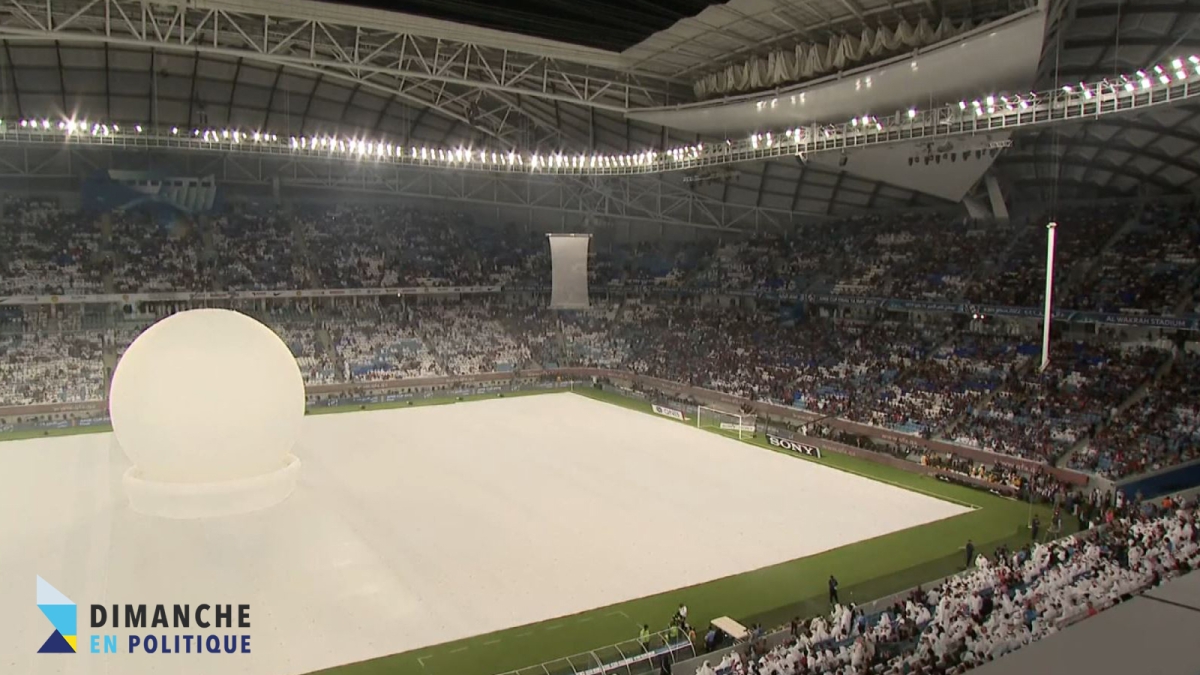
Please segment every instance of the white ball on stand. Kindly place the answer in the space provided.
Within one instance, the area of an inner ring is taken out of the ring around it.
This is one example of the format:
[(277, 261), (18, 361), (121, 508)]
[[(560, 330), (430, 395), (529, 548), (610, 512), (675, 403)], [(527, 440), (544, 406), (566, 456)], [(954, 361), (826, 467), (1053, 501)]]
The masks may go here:
[(282, 501), (294, 487), (299, 461), (291, 454), (299, 438), (305, 406), (304, 384), (298, 365), (286, 344), (269, 328), (250, 317), (230, 310), (204, 309), (177, 313), (151, 326), (132, 343), (119, 362), (112, 380), (109, 407), (116, 440), (134, 466), (126, 473), (125, 484), (134, 510), (172, 517), (199, 517), (244, 512)]

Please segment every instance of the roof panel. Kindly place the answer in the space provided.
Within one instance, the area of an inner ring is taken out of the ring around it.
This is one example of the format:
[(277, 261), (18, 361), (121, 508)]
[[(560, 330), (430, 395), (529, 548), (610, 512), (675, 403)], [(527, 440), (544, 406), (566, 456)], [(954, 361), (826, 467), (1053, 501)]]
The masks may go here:
[(1160, 176), (1169, 182), (1176, 185), (1180, 185), (1195, 181), (1198, 176), (1193, 172), (1183, 168), (1169, 165), (1165, 165), (1159, 172)]
[(149, 75), (117, 71), (108, 73), (106, 81), (109, 91), (115, 94), (121, 95), (136, 96), (140, 95), (144, 99), (148, 99), (146, 92), (149, 88)]
[(277, 75), (277, 69), (249, 62), (244, 62), (241, 67), (238, 73), (238, 79), (239, 83), (244, 83), (268, 88), (273, 86)]
[[(141, 50), (135, 50), (116, 48), (109, 48), (108, 53), (108, 67), (113, 70), (128, 71), (144, 71), (149, 69), (151, 60), (150, 52)], [(155, 59), (160, 73), (163, 66), (160, 59)]]
[(70, 47), (65, 45), (60, 47), (59, 52), (63, 66), (70, 68), (90, 68), (105, 67), (105, 49)]
[(19, 48), (9, 48), (9, 60), (14, 68), (30, 67), (58, 67), (58, 60), (55, 48), (51, 45), (23, 45)]

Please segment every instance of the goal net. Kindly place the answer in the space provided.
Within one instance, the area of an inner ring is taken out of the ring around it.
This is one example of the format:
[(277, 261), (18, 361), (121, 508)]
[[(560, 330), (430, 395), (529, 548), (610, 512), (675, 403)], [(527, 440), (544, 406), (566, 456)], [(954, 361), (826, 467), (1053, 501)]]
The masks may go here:
[(739, 439), (753, 436), (755, 429), (756, 419), (754, 415), (746, 415), (731, 413), (708, 407), (700, 406), (697, 410), (696, 420), (698, 428), (702, 428), (730, 432), (736, 432)]

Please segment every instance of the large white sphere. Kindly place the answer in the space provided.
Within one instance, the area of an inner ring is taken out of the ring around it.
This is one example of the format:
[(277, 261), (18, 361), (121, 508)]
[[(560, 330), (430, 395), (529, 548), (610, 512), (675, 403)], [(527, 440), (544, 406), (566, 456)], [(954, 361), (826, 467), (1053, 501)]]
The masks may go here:
[(299, 435), (305, 407), (304, 386), (299, 368), (287, 345), (269, 328), (244, 314), (223, 309), (202, 309), (178, 313), (154, 324), (137, 338), (122, 357), (113, 376), (109, 406), (113, 429), (119, 443), (144, 480), (171, 483), (211, 483), (264, 475), (285, 466)]

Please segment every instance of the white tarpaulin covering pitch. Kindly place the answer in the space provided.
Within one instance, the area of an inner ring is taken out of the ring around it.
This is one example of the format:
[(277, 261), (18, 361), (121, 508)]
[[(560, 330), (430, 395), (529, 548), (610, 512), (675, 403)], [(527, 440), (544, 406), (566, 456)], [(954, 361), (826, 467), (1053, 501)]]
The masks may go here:
[[(280, 504), (255, 513), (178, 521), (131, 512), (120, 483), (129, 462), (106, 433), (0, 442), (0, 673), (19, 675), (294, 675), (540, 621), (729, 576), (963, 513), (966, 508), (832, 468), (752, 446), (681, 423), (563, 392), (450, 405), (304, 417), (297, 454), (304, 463), (295, 492)], [(91, 627), (90, 605), (154, 604), (248, 603), (249, 629)], [(128, 635), (249, 634), (250, 654), (128, 654)], [(53, 629), (35, 604), (36, 581), (39, 575), (78, 606), (79, 655), (36, 654)], [(719, 552), (685, 520), (654, 522), (647, 514), (678, 514), (681, 497), (697, 504), (720, 499), (722, 507), (706, 511), (705, 527), (722, 534)], [(750, 477), (755, 499), (726, 499), (731, 476)], [(117, 635), (119, 654), (91, 653), (92, 635)]]
[(591, 235), (583, 234), (548, 234), (552, 258), (552, 282), (551, 309), (585, 309), (589, 307), (589, 299), (587, 275), (588, 252)]

